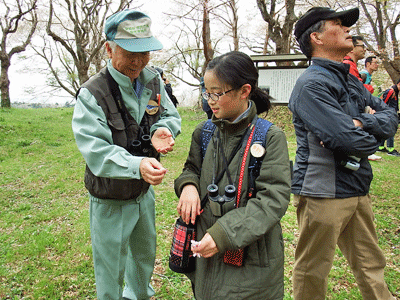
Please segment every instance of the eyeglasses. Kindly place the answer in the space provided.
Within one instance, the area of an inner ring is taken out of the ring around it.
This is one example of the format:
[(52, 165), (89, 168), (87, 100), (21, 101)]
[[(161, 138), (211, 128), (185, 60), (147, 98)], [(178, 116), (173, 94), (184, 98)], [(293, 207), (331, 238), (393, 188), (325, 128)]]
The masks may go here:
[(353, 47), (363, 47), (361, 48), (365, 49), (365, 45), (363, 44), (361, 45), (356, 45)]
[(214, 101), (218, 101), (220, 97), (230, 92), (231, 91), (235, 90), (233, 89), (231, 89), (225, 92), (217, 93), (211, 93), (203, 92), (202, 94), (203, 98), (207, 101), (210, 99), (212, 99)]

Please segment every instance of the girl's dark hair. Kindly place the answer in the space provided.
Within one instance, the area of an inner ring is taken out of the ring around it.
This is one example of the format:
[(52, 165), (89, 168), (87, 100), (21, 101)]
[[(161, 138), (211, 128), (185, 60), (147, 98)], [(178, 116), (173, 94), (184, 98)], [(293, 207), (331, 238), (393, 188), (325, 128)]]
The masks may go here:
[(245, 84), (251, 84), (251, 91), (249, 98), (254, 101), (257, 109), (257, 114), (265, 112), (267, 113), (271, 107), (271, 97), (265, 92), (258, 87), (258, 78), (259, 76), (258, 71), (250, 57), (242, 52), (235, 51), (231, 51), (215, 58), (208, 63), (207, 70), (213, 71), (216, 77), (222, 82), (234, 89), (240, 89)]

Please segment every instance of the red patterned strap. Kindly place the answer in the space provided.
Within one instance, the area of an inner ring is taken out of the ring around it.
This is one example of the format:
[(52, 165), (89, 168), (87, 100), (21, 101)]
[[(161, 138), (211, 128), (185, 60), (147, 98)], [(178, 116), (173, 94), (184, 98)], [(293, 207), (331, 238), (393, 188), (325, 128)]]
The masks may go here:
[(252, 129), (248, 139), (246, 147), (244, 153), (242, 161), (239, 179), (238, 184), (237, 196), (237, 200), (236, 207), (239, 207), (240, 197), (243, 181), (244, 174), (247, 157), (251, 144), (252, 139), (255, 128), (254, 124), (252, 124)]
[[(236, 207), (239, 207), (240, 197), (242, 187), (245, 168), (247, 157), (250, 147), (255, 128), (254, 124), (251, 124), (252, 128), (244, 151), (241, 167), (238, 184), (237, 196), (237, 200)], [(244, 251), (243, 249), (240, 249), (236, 250), (227, 250), (224, 254), (224, 263), (240, 267), (243, 265)]]

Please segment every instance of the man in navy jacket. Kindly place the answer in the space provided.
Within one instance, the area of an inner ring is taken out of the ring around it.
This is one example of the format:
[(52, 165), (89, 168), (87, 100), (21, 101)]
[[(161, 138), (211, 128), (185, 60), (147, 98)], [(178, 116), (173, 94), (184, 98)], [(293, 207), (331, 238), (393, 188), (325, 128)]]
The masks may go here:
[(394, 299), (385, 283), (383, 273), (386, 261), (378, 245), (373, 220), (373, 215), (369, 190), (372, 177), (372, 170), (367, 157), (378, 149), (380, 142), (393, 134), (397, 126), (397, 116), (378, 98), (372, 96), (363, 86), (362, 82), (349, 73), (349, 65), (342, 63), (344, 56), (354, 47), (348, 29), (358, 20), (359, 14), (358, 8), (337, 12), (329, 8), (315, 6), (300, 18), (295, 27), (295, 35), (303, 53), (311, 59), (311, 66), (300, 76), (293, 90), (289, 103), (289, 108), (293, 113), (293, 121), (297, 138), (297, 148), (292, 185), (292, 191), (297, 212), (300, 236), (296, 250), (293, 278), (294, 299), (325, 299), (327, 287), (327, 278), (333, 263), (336, 244), (340, 248), (350, 265), (364, 299)]

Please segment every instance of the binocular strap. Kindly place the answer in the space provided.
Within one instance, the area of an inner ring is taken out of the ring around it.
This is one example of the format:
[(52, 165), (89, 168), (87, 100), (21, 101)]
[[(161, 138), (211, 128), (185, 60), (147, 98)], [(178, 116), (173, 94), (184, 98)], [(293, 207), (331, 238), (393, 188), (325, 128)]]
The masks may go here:
[[(240, 172), (238, 184), (237, 195), (237, 202), (236, 207), (239, 207), (240, 197), (242, 187), (245, 168), (247, 158), (254, 132), (255, 128), (254, 124), (251, 124), (252, 128), (244, 151)], [(244, 249), (240, 248), (242, 249), (234, 250), (227, 250), (224, 254), (224, 258), (223, 256), (224, 263), (230, 265), (234, 266), (239, 267), (243, 266), (244, 256)]]
[(246, 162), (248, 154), (250, 148), (253, 135), (254, 133), (255, 127), (252, 123), (252, 127), (251, 132), (246, 145), (243, 156), (240, 172), (238, 183), (237, 194), (237, 200), (236, 207), (239, 207), (240, 196), (243, 183), (243, 180)]

